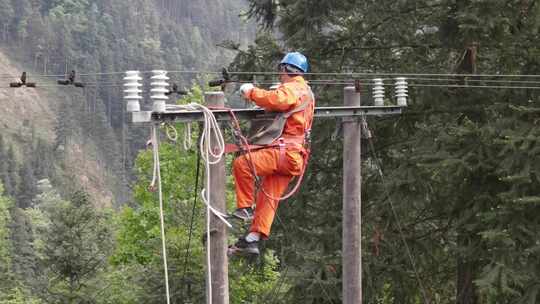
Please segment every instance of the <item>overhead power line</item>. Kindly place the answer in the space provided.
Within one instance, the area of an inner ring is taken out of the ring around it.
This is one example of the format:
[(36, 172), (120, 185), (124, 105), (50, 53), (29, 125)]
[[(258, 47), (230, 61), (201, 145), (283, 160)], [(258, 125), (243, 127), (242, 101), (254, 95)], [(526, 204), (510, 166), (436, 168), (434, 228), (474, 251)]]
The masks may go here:
[[(456, 77), (479, 78), (540, 78), (540, 75), (534, 74), (462, 74), (450, 73), (446, 74), (442, 73), (414, 73), (406, 72), (402, 73), (394, 72), (309, 72), (304, 75), (322, 76), (355, 77), (353, 78), (364, 77), (381, 77), (385, 76), (394, 77), (406, 77), (411, 79), (414, 77)], [(172, 70), (167, 72), (170, 74), (212, 75), (221, 74), (221, 72), (215, 71), (193, 70)], [(279, 75), (279, 72), (275, 71), (229, 71), (229, 74), (234, 75)], [(79, 76), (121, 75), (125, 75), (125, 71), (113, 71), (109, 72), (80, 73)], [(63, 77), (68, 74), (28, 74), (28, 77), (33, 77), (38, 78), (45, 77)], [(0, 74), (0, 78), (17, 78), (17, 75), (7, 74)], [(146, 70), (144, 71), (140, 71), (141, 74), (151, 74), (153, 70)]]
[[(498, 85), (469, 85), (465, 84), (461, 85), (455, 84), (437, 84), (415, 83), (409, 83), (409, 87), (422, 87), (445, 88), (464, 88), (487, 89), (525, 89), (536, 90), (540, 89), (540, 85), (538, 86)], [(309, 81), (310, 85), (315, 86), (353, 86), (355, 82), (331, 81), (326, 81), (322, 82), (316, 81)], [(123, 84), (111, 83), (85, 83), (85, 87), (123, 87)], [(38, 84), (35, 88), (42, 88), (65, 87), (64, 85), (52, 84), (43, 84), (45, 85)], [(257, 84), (264, 85), (272, 85), (276, 83), (272, 82), (257, 82)], [(393, 87), (395, 84), (390, 83), (381, 85), (388, 87)], [(374, 86), (374, 84), (366, 82), (368, 83), (362, 83), (363, 86)], [(249, 81), (238, 81), (238, 83), (252, 83)], [(9, 83), (5, 88), (8, 88)], [(364, 88), (362, 91), (366, 91)]]

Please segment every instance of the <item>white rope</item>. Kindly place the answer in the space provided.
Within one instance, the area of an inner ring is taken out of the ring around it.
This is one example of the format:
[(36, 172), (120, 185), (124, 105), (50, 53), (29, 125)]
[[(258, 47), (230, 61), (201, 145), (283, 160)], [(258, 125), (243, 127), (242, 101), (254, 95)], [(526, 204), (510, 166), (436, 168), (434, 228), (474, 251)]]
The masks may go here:
[(170, 297), (168, 277), (167, 255), (166, 250), (166, 240), (164, 222), (163, 201), (161, 179), (160, 173), (159, 152), (157, 131), (158, 127), (154, 123), (152, 126), (152, 137), (151, 139), (153, 151), (154, 165), (154, 175), (151, 186), (153, 188), (157, 177), (158, 189), (159, 204), (160, 214), (160, 223), (162, 243), (162, 247), (164, 270), (165, 278), (166, 296), (167, 304), (170, 304)]
[(192, 136), (191, 127), (191, 123), (187, 123), (184, 132), (184, 137), (183, 146), (185, 151), (189, 150), (192, 146)]
[[(206, 189), (210, 189), (210, 165), (219, 163), (225, 151), (225, 142), (218, 123), (211, 110), (201, 104), (192, 103), (185, 105), (166, 105), (167, 110), (202, 111), (204, 116), (203, 129), (201, 133), (201, 140), (199, 144), (202, 159), (205, 161), (206, 179), (206, 187), (201, 191), (202, 200), (207, 207), (206, 218), (206, 235), (207, 267), (208, 292), (207, 297), (207, 303), (211, 304), (212, 298), (212, 284), (210, 246), (210, 213), (214, 214), (218, 218), (229, 227), (232, 228), (232, 226), (226, 219), (226, 215), (212, 207), (210, 201), (210, 192)], [(190, 131), (189, 127), (185, 128)]]
[[(185, 151), (188, 151), (192, 146), (192, 138), (191, 123), (187, 123), (184, 130), (183, 147)], [(175, 126), (169, 123), (165, 123), (165, 129), (167, 138), (171, 141), (176, 143), (178, 139), (178, 132)]]
[(178, 131), (177, 131), (175, 126), (169, 123), (165, 123), (165, 132), (167, 137), (170, 141), (175, 142), (178, 140)]
[[(225, 219), (221, 213), (213, 208), (210, 203), (210, 193), (205, 189), (210, 189), (210, 164), (217, 164), (221, 159), (224, 153), (225, 143), (219, 126), (211, 110), (202, 105), (191, 103), (184, 108), (189, 109), (198, 109), (202, 111), (204, 115), (204, 119), (203, 130), (201, 135), (200, 148), (202, 158), (205, 162), (206, 174), (206, 187), (201, 193), (203, 202), (207, 205), (206, 220), (207, 273), (208, 286), (207, 303), (211, 304), (212, 300), (212, 287), (210, 235), (210, 212), (214, 213), (216, 216), (230, 227), (232, 227)], [(215, 145), (215, 150), (211, 148)]]
[[(223, 155), (225, 150), (225, 142), (218, 123), (211, 110), (204, 106), (196, 103), (191, 103), (186, 105), (167, 105), (165, 109), (170, 110), (199, 111), (203, 111), (204, 119), (203, 130), (201, 136), (201, 140), (199, 144), (199, 148), (201, 152), (201, 158), (206, 162), (207, 182), (206, 189), (203, 189), (201, 193), (202, 199), (208, 209), (229, 227), (232, 228), (232, 226), (226, 219), (227, 216), (223, 213), (217, 210), (210, 205), (209, 193), (205, 190), (210, 188), (210, 184), (209, 175), (210, 165), (218, 163)], [(215, 145), (214, 149), (210, 148)]]

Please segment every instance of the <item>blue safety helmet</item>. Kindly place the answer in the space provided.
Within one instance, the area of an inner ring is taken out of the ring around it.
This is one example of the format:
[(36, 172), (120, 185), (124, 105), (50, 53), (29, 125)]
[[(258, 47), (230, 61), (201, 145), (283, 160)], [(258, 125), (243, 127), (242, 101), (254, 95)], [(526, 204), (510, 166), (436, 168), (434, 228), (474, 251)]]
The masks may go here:
[(294, 67), (305, 73), (308, 71), (308, 62), (306, 57), (302, 54), (298, 52), (290, 52), (285, 55), (281, 61), (280, 64), (286, 64)]

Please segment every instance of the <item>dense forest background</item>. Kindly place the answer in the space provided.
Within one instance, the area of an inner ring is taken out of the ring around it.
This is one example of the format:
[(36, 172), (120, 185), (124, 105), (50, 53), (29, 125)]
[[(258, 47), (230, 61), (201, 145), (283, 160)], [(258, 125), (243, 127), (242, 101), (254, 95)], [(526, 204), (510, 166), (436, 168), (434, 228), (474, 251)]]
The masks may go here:
[[(233, 41), (241, 46), (253, 39), (255, 28), (242, 20), (239, 16), (248, 7), (240, 1), (90, 1), (84, 0), (62, 1), (16, 1), (6, 0), (0, 2), (0, 20), (1, 26), (0, 44), (8, 58), (22, 65), (30, 74), (29, 81), (37, 82), (41, 92), (54, 91), (50, 86), (58, 79), (65, 79), (72, 70), (76, 70), (76, 81), (86, 83), (86, 89), (59, 88), (56, 100), (47, 102), (53, 104), (58, 118), (55, 128), (55, 142), (51, 147), (41, 144), (35, 154), (46, 155), (67, 149), (66, 145), (71, 141), (83, 140), (82, 149), (91, 150), (94, 160), (108, 171), (107, 185), (112, 185), (113, 201), (123, 203), (130, 197), (131, 168), (138, 150), (144, 145), (148, 131), (134, 126), (128, 128), (122, 100), (122, 72), (129, 69), (148, 71), (153, 69), (186, 70), (214, 70), (230, 61), (235, 53), (217, 45), (225, 41)], [(197, 74), (175, 74), (170, 81), (182, 87), (190, 87)], [(16, 186), (13, 181), (23, 179), (20, 175), (3, 180), (8, 194), (14, 194)], [(3, 78), (6, 83), (16, 81), (22, 72), (4, 74)], [(54, 174), (49, 172), (38, 172), (33, 174), (38, 179)], [(85, 144), (90, 141), (95, 142), (95, 148)], [(42, 77), (38, 75), (58, 75), (55, 77)]]
[[(363, 142), (363, 266), (365, 303), (538, 303), (540, 280), (539, 140), (539, 98), (537, 89), (501, 89), (501, 79), (472, 76), (425, 78), (424, 74), (540, 75), (539, 53), (540, 6), (535, 0), (438, 0), (398, 1), (250, 0), (246, 3), (190, 1), (0, 1), (3, 46), (18, 60), (40, 73), (62, 74), (74, 68), (83, 73), (123, 71), (134, 66), (142, 70), (163, 66), (181, 69), (218, 69), (222, 52), (230, 55), (232, 71), (272, 71), (286, 50), (299, 50), (308, 56), (313, 72), (413, 73), (408, 108), (400, 117), (376, 117), (366, 120), (374, 138)], [(119, 88), (101, 86), (94, 91), (72, 92), (85, 99), (93, 115), (83, 108), (59, 107), (74, 110), (58, 114), (80, 125), (91, 116), (95, 127), (55, 126), (55, 144), (36, 154), (38, 142), (31, 142), (32, 154), (54, 159), (47, 163), (15, 156), (17, 140), (9, 137), (0, 148), (4, 194), (0, 199), (0, 303), (164, 303), (164, 295), (156, 193), (148, 192), (153, 155), (142, 149), (146, 131), (125, 124)], [(265, 243), (262, 257), (254, 265), (236, 259), (230, 264), (231, 303), (341, 303), (341, 243), (341, 198), (340, 190), (342, 152), (339, 121), (320, 121), (314, 125), (313, 155), (304, 185), (295, 197), (281, 204), (271, 239)], [(161, 157), (166, 213), (167, 239), (173, 303), (203, 303), (204, 289), (202, 206), (195, 197), (201, 185), (196, 151), (184, 151), (180, 142), (162, 145)], [(57, 162), (59, 147), (69, 145), (73, 132), (98, 139), (99, 154), (126, 186), (113, 208), (99, 208), (91, 195), (70, 183)], [(321, 86), (320, 75), (310, 75), (319, 105), (341, 105), (343, 81), (353, 81), (353, 75), (325, 77), (331, 82)], [(248, 46), (251, 27), (245, 27), (237, 13), (243, 9), (260, 26), (256, 39)], [(177, 78), (192, 93), (181, 102), (200, 101), (204, 87), (190, 84), (191, 78)], [(363, 84), (363, 104), (371, 104), (369, 76), (357, 76)], [(82, 78), (89, 82), (114, 83), (120, 79), (107, 74)], [(524, 87), (534, 87), (537, 78), (512, 78)], [(395, 103), (388, 87), (386, 103)], [(479, 88), (472, 85), (495, 85), (499, 88)], [(213, 47), (219, 42), (230, 51)], [(429, 87), (414, 84), (447, 84)]]

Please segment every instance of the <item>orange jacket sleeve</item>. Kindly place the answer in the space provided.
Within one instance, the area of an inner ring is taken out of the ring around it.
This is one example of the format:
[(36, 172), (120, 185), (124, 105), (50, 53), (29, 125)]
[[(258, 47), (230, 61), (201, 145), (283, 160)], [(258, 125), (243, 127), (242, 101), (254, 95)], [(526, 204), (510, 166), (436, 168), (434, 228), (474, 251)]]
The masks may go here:
[(298, 98), (291, 89), (284, 85), (280, 85), (277, 89), (273, 90), (266, 90), (258, 88), (253, 88), (250, 93), (250, 98), (254, 103), (263, 108), (270, 111), (275, 111), (284, 112), (289, 110), (292, 106), (296, 105)]

